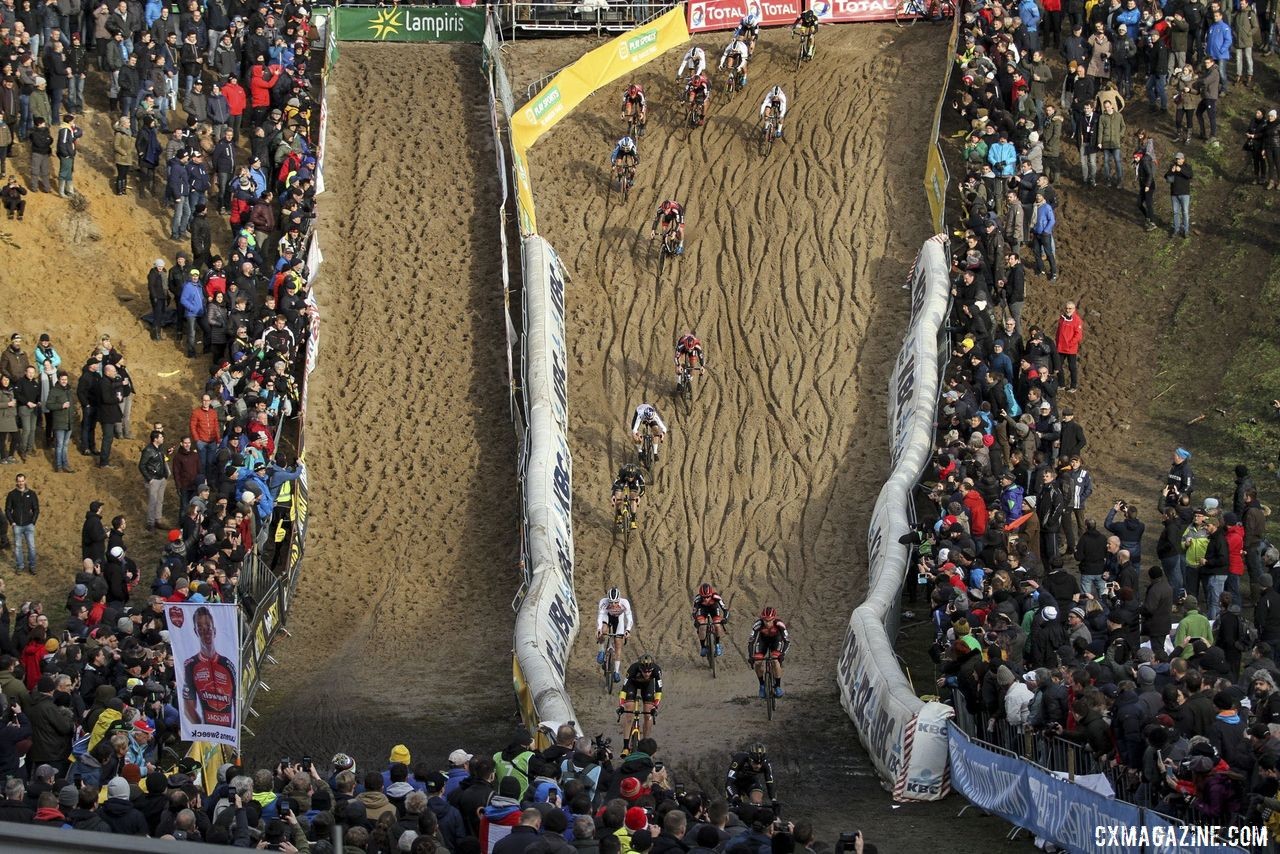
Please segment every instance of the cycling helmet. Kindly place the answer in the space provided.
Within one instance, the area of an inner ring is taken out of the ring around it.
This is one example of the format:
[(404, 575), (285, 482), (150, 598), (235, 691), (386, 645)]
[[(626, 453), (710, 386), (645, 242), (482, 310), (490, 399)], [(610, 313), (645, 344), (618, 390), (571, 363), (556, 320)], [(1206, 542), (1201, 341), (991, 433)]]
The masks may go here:
[(771, 606), (767, 606), (760, 612), (760, 619), (767, 621), (778, 620), (778, 613), (777, 609)]
[(765, 745), (757, 741), (751, 745), (748, 751), (748, 756), (751, 761), (759, 763), (767, 760), (767, 753)]
[(656, 665), (653, 657), (651, 654), (645, 653), (639, 658), (638, 663), (641, 670), (650, 670), (654, 669)]
[(780, 85), (776, 85), (769, 91), (769, 97), (775, 101), (779, 101), (783, 96), (783, 92), (781, 89)]
[(619, 146), (622, 150), (629, 151), (633, 151), (635, 148), (635, 142), (633, 138), (629, 136), (624, 136), (619, 142)]
[(708, 583), (702, 583), (699, 588), (698, 595), (703, 598), (710, 598), (714, 596), (716, 592), (713, 586)]
[(753, 11), (747, 14), (741, 21), (742, 25), (749, 27), (754, 27), (758, 26), (760, 21), (759, 14)]
[(644, 93), (641, 86), (636, 84), (631, 84), (626, 91), (627, 97), (635, 97)]
[(620, 590), (616, 587), (611, 587), (607, 592), (607, 599), (612, 603), (618, 603), (621, 598)]
[(625, 477), (635, 477), (639, 475), (639, 466), (635, 463), (625, 463), (619, 472)]

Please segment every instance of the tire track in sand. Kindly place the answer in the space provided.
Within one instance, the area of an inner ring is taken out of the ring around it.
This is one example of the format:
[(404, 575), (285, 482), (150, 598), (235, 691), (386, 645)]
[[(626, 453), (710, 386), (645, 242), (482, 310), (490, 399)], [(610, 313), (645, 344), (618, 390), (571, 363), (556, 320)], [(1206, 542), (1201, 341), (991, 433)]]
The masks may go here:
[(307, 454), (313, 496), (306, 562), (289, 626), (292, 635), (274, 649), (283, 667), (268, 670), (264, 717), (250, 724), (260, 735), (247, 743), (251, 754), (273, 762), (281, 755), (351, 753), (362, 767), (383, 763), (389, 747), (401, 741), (440, 760), (461, 742), (487, 746), (495, 731), (504, 732), (512, 709), (508, 639), (513, 623), (507, 590), (514, 590), (518, 555), (514, 436), (507, 403), (497, 221), (498, 189), (475, 47), (348, 44), (334, 72), (336, 90), (327, 166), (331, 194), (323, 198), (322, 245), (327, 258), (318, 292), (322, 315), (320, 361), (311, 387)]
[[(624, 581), (639, 622), (625, 657), (652, 650), (664, 667), (666, 695), (657, 733), (664, 752), (696, 777), (721, 768), (725, 752), (753, 738), (784, 739), (772, 752), (801, 776), (835, 758), (842, 769), (824, 781), (823, 798), (849, 797), (830, 788), (832, 776), (868, 777), (867, 764), (849, 746), (851, 730), (835, 702), (834, 667), (848, 614), (864, 587), (866, 522), (886, 468), (885, 385), (906, 316), (901, 277), (927, 231), (927, 213), (919, 186), (923, 151), (897, 145), (927, 135), (927, 106), (902, 86), (936, 70), (942, 53), (925, 34), (896, 34), (900, 45), (887, 52), (884, 27), (822, 28), (816, 61), (795, 74), (793, 44), (782, 31), (767, 32), (752, 62), (746, 91), (729, 99), (717, 88), (706, 127), (692, 133), (679, 126), (674, 52), (635, 76), (650, 95), (650, 119), (635, 191), (627, 208), (606, 197), (606, 153), (621, 131), (615, 86), (585, 102), (532, 151), (540, 224), (571, 270), (568, 300), (575, 466), (575, 539), (584, 625), (569, 676), (584, 729), (615, 734), (614, 700), (603, 698), (593, 663), (593, 604), (608, 585)], [(614, 471), (632, 452), (626, 430), (631, 409), (645, 398), (657, 404), (672, 429), (659, 480), (642, 509), (641, 544), (632, 546), (625, 565), (611, 532), (606, 496)], [(778, 606), (794, 634), (779, 719), (769, 726), (742, 654), (753, 617), (764, 603)], [(724, 590), (734, 611), (717, 680), (710, 680), (688, 621), (688, 595), (705, 578)], [(687, 250), (675, 269), (656, 279), (656, 245), (640, 238), (659, 199), (674, 195), (687, 205)], [(710, 367), (688, 417), (673, 409), (672, 343), (680, 330), (693, 327), (708, 346)], [(761, 99), (779, 81), (790, 97), (786, 140), (765, 160), (751, 141)], [(717, 58), (727, 35), (696, 39)], [(815, 742), (814, 728), (832, 733)]]

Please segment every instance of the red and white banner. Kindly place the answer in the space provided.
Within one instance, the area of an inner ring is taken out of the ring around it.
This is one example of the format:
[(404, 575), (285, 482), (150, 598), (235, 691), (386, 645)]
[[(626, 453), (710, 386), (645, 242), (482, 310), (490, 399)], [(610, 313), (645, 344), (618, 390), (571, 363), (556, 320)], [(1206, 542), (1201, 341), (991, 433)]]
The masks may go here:
[(170, 642), (176, 666), (176, 680), (183, 740), (211, 742), (239, 748), (240, 724), (240, 696), (239, 606), (232, 604), (173, 603), (167, 606), (167, 620)]
[(809, 0), (809, 8), (815, 12), (821, 22), (827, 23), (885, 21), (894, 19), (897, 5), (896, 0)]
[(688, 28), (690, 32), (700, 32), (735, 29), (743, 18), (753, 11), (759, 15), (762, 28), (790, 25), (802, 12), (802, 0), (691, 0), (688, 4)]

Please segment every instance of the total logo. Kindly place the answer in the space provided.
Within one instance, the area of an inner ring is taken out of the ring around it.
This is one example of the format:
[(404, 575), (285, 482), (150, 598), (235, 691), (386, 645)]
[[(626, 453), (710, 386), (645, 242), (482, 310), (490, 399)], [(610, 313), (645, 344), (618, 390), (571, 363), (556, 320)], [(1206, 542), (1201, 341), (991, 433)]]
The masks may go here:
[(818, 0), (818, 2), (811, 4), (810, 8), (816, 14), (819, 19), (826, 19), (830, 17), (832, 12), (832, 3), (827, 0)]

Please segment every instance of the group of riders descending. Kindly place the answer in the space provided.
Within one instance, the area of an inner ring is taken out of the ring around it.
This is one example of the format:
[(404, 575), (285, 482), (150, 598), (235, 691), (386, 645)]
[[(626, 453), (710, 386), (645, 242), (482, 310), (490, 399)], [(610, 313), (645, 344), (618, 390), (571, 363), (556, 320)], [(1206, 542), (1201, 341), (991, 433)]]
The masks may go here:
[[(638, 141), (645, 133), (647, 125), (647, 99), (642, 85), (631, 82), (622, 93), (621, 111), (628, 131), (614, 146), (610, 159), (614, 182), (625, 197), (635, 180), (635, 171), (639, 164)], [(726, 73), (725, 90), (730, 94), (740, 91), (747, 83), (747, 67), (754, 52), (761, 24), (759, 15), (753, 12), (742, 18), (721, 55), (717, 69)], [(705, 122), (712, 86), (707, 74), (707, 58), (704, 49), (695, 45), (686, 52), (676, 73), (676, 80), (684, 82), (683, 99), (690, 127), (701, 127)], [(758, 112), (772, 138), (782, 139), (787, 99), (780, 85), (774, 85), (767, 92)], [(792, 32), (802, 38), (798, 62), (813, 58), (818, 18), (812, 10), (804, 10), (792, 24)]]
[[(644, 653), (622, 673), (623, 647), (636, 625), (632, 606), (615, 586), (599, 601), (597, 624), (598, 660), (606, 686), (620, 683), (617, 716), (632, 715), (623, 730), (623, 742), (631, 746), (638, 737), (648, 737), (662, 700), (662, 671), (650, 653)], [(669, 429), (655, 405), (645, 401), (635, 408), (629, 430), (640, 460), (623, 463), (610, 489), (616, 531), (625, 533), (638, 529), (639, 507), (647, 486), (646, 471), (652, 476)], [(773, 606), (763, 607), (751, 630), (746, 657), (759, 682), (759, 697), (767, 700), (771, 718), (774, 700), (783, 696), (782, 665), (790, 643), (787, 627)], [(613, 182), (625, 197), (634, 182), (640, 159), (637, 141), (645, 134), (648, 117), (646, 96), (642, 86), (631, 82), (622, 94), (621, 112), (628, 131), (614, 146), (610, 158)], [(723, 632), (729, 617), (729, 607), (711, 583), (702, 583), (692, 599), (692, 618), (701, 656), (707, 659), (715, 676), (715, 660), (724, 654)], [(747, 68), (757, 44), (761, 22), (758, 13), (743, 17), (719, 60), (717, 70), (726, 74), (725, 90), (732, 94), (747, 84)], [(711, 91), (705, 50), (695, 45), (684, 55), (675, 78), (684, 81), (683, 99), (693, 128), (704, 122)], [(736, 755), (726, 783), (727, 794), (737, 803), (747, 794), (757, 795), (748, 785), (758, 777), (772, 799), (773, 783), (763, 745), (756, 744), (749, 753)], [(680, 256), (684, 253), (685, 209), (675, 198), (660, 202), (648, 232), (650, 239), (662, 238), (662, 256)], [(686, 331), (675, 342), (676, 395), (691, 399), (693, 378), (706, 372), (706, 350), (694, 331)], [(763, 140), (782, 139), (788, 99), (780, 84), (767, 90), (759, 109)], [(813, 10), (805, 10), (793, 23), (792, 32), (802, 38), (798, 62), (812, 59), (818, 19)]]
[[(597, 661), (614, 684), (620, 683), (618, 698), (617, 715), (619, 719), (629, 714), (640, 721), (639, 736), (648, 737), (662, 701), (663, 686), (661, 668), (650, 653), (645, 653), (629, 666), (624, 677), (621, 668), (623, 647), (636, 625), (631, 603), (613, 586), (599, 602), (597, 616)], [(772, 699), (783, 697), (782, 667), (790, 642), (788, 630), (775, 607), (765, 606), (752, 626), (747, 647), (747, 660), (757, 675), (760, 699)], [(702, 657), (712, 659), (723, 656), (723, 631), (729, 619), (729, 607), (714, 586), (704, 581), (692, 598), (692, 620)], [(623, 730), (623, 741), (627, 742), (631, 729), (630, 725)]]

